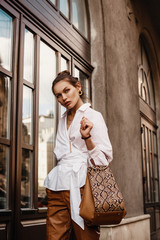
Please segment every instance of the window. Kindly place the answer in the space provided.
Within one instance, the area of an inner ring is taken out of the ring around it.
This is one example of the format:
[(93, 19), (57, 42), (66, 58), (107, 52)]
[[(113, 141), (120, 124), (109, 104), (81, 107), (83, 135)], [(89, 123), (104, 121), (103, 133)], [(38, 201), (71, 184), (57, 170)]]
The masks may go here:
[(148, 55), (145, 46), (143, 39), (140, 39), (139, 51), (138, 60), (138, 84), (139, 96), (141, 119), (141, 131), (142, 153), (143, 180), (144, 198), (144, 209), (145, 213), (151, 214), (151, 233), (158, 231), (160, 228), (160, 223), (159, 219), (160, 213), (160, 192), (159, 188), (160, 184), (159, 177), (159, 166), (157, 146), (157, 127), (156, 122), (155, 101), (153, 83), (152, 75), (152, 71)]
[(56, 6), (60, 11), (60, 13), (68, 19), (73, 25), (75, 29), (76, 29), (87, 39), (89, 38), (88, 23), (87, 9), (86, 4), (86, 0), (58, 0), (57, 3), (57, 5), (55, 0), (47, 0)]
[(39, 208), (47, 204), (45, 198), (46, 194), (44, 186), (44, 180), (49, 172), (50, 172), (55, 165), (55, 159), (53, 153), (55, 142), (55, 138), (57, 118), (57, 107), (55, 98), (51, 90), (52, 82), (56, 75), (56, 65), (57, 59), (55, 50), (54, 50), (41, 40), (40, 45), (40, 67), (39, 90), (39, 128), (38, 143), (39, 141), (38, 150), (38, 202)]
[(1, 9), (0, 10), (0, 66), (0, 209), (9, 209), (9, 198), (8, 200), (9, 193), (9, 179), (10, 171), (9, 173), (10, 159), (10, 123), (11, 98), (12, 76), (12, 65), (13, 43), (13, 19), (6, 13)]
[(89, 76), (88, 78), (87, 74), (84, 73), (76, 67), (75, 68), (75, 77), (77, 77), (80, 81), (82, 86), (84, 99), (85, 102), (88, 102), (90, 98), (90, 89)]
[(35, 107), (33, 102), (34, 90), (35, 89), (34, 80), (34, 35), (31, 31), (26, 28), (25, 27), (24, 36), (24, 61), (23, 68), (23, 96), (22, 119), (22, 147), (23, 145), (21, 160), (22, 158), (21, 165), (21, 207), (24, 208), (32, 208), (32, 191), (33, 185), (32, 181), (33, 177), (33, 131), (33, 122), (34, 118), (33, 115)]
[[(53, 153), (58, 120), (66, 109), (59, 106), (56, 101), (51, 89), (53, 80), (56, 76), (58, 72), (68, 69), (72, 75), (76, 76), (80, 79), (86, 97), (90, 99), (90, 76), (93, 69), (90, 63), (90, 46), (89, 41), (80, 34), (85, 35), (88, 30), (83, 30), (75, 23), (76, 31), (71, 23), (73, 18), (72, 8), (72, 4), (71, 0), (65, 1), (48, 1), (36, 1), (35, 5), (30, 4), (33, 1), (17, 1), (16, 4), (3, 0), (0, 4), (0, 112), (0, 219), (3, 223), (0, 231), (0, 235), (12, 239), (15, 232), (15, 239), (27, 238), (30, 234), (31, 229), (34, 229), (36, 236), (44, 238), (47, 204), (46, 191), (43, 185), (44, 180), (49, 172), (56, 164), (56, 160)], [(46, 30), (42, 21), (35, 21), (42, 15), (36, 16), (37, 12), (36, 7), (46, 18)], [(77, 14), (77, 21), (82, 21), (82, 24), (87, 20), (85, 9), (81, 20)], [(29, 12), (30, 6), (34, 12), (31, 18)], [(57, 12), (62, 16), (57, 17)], [(84, 1), (83, 9), (86, 6)], [(70, 26), (69, 31), (66, 26)], [(80, 3), (75, 2), (76, 6)], [(14, 214), (15, 211), (20, 214)], [(54, 18), (57, 22), (52, 21)], [(50, 12), (54, 14), (46, 14)], [(29, 4), (28, 7), (24, 4)]]
[(84, 0), (72, 0), (72, 22), (73, 24), (80, 32), (81, 33), (87, 38), (88, 38), (88, 26), (87, 17), (86, 4)]
[(155, 109), (154, 96), (153, 82), (152, 78), (152, 74), (150, 66), (148, 59), (147, 54), (143, 45), (141, 41), (139, 47), (139, 48), (138, 69), (138, 75), (139, 93), (140, 97), (154, 110)]
[(69, 0), (59, 0), (59, 8), (61, 12), (65, 15), (65, 17), (69, 19)]
[[(24, 21), (24, 27), (22, 32), (23, 36), (21, 45), (24, 46), (22, 54), (23, 60), (20, 67), (23, 78), (23, 85), (19, 86), (20, 90), (22, 93), (22, 133), (21, 140), (22, 138), (21, 161), (21, 209), (33, 209), (35, 205), (39, 208), (43, 208), (47, 207), (46, 192), (44, 185), (44, 180), (49, 172), (51, 171), (56, 164), (56, 160), (53, 151), (55, 143), (55, 138), (57, 127), (57, 119), (67, 110), (58, 104), (52, 92), (52, 82), (59, 71), (62, 71), (67, 69), (80, 80), (83, 88), (86, 101), (90, 98), (90, 84), (89, 77), (90, 73), (85, 69), (73, 57), (44, 35), (39, 33), (33, 26), (26, 21)], [(35, 174), (37, 173), (38, 188), (35, 187)], [(72, 62), (74, 67), (72, 73), (71, 70)], [(34, 192), (37, 192), (37, 199), (34, 195)]]
[(13, 35), (13, 19), (1, 9), (0, 10), (0, 30), (1, 28), (0, 37), (1, 42), (0, 47), (0, 62), (1, 66), (9, 71), (13, 70), (12, 69), (12, 53)]

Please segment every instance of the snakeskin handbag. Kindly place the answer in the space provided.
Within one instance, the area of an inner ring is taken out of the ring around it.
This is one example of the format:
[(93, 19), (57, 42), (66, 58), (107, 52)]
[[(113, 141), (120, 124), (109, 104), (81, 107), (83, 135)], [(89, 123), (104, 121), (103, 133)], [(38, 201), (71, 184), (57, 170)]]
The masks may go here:
[(106, 225), (119, 224), (126, 214), (126, 210), (123, 197), (118, 187), (112, 172), (108, 166), (94, 166), (87, 168), (87, 176), (81, 203), (80, 206), (80, 216), (88, 223), (92, 225)]

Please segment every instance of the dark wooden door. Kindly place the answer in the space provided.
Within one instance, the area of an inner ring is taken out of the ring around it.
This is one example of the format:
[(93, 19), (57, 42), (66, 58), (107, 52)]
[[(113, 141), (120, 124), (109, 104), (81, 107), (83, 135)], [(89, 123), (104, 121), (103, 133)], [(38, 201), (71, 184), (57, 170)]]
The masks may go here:
[(150, 214), (151, 218), (151, 228), (152, 238), (154, 239), (158, 239), (156, 237), (160, 229), (160, 193), (159, 172), (158, 152), (157, 147), (157, 133), (156, 128), (153, 124), (142, 117), (141, 120), (141, 125), (142, 147), (142, 152), (143, 174), (143, 179), (144, 201), (144, 212), (148, 214)]

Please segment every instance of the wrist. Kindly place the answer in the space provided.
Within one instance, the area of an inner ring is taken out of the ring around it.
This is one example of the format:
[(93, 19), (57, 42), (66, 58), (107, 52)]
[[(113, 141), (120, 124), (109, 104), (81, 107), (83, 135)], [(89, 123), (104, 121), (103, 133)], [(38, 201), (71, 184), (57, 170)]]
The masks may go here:
[(81, 136), (81, 139), (86, 140), (90, 138), (91, 137), (90, 133), (89, 135), (84, 137), (85, 136)]

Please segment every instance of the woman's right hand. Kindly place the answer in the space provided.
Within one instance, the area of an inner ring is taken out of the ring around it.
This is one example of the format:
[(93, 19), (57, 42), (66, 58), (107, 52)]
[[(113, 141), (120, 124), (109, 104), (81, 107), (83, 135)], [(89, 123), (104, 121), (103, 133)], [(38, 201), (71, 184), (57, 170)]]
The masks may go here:
[(85, 117), (82, 117), (82, 119), (80, 123), (81, 124), (80, 129), (81, 136), (84, 138), (86, 138), (90, 136), (90, 132), (93, 127), (93, 123)]

